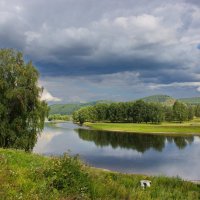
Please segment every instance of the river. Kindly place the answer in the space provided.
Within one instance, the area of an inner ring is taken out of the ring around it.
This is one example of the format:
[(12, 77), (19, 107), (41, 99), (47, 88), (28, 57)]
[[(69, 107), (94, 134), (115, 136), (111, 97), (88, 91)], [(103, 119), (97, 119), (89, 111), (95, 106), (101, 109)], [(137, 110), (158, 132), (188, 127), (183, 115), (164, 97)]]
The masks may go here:
[(152, 175), (178, 176), (184, 179), (191, 180), (200, 180), (200, 136), (164, 136), (144, 134), (136, 134), (101, 131), (96, 131), (85, 128), (82, 128), (70, 122), (66, 123), (59, 123), (55, 125), (46, 124), (43, 132), (39, 138), (37, 143), (33, 151), (40, 154), (47, 155), (62, 155), (65, 151), (72, 155), (76, 155), (78, 154), (83, 161), (91, 166), (127, 173), (136, 173)]

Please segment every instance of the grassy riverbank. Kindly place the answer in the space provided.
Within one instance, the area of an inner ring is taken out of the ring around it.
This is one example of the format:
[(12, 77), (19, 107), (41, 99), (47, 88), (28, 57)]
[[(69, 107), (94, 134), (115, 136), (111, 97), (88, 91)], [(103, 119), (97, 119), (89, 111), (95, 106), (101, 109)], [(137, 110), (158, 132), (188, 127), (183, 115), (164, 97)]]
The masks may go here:
[[(60, 158), (56, 158), (40, 156), (35, 154), (27, 153), (21, 151), (0, 149), (0, 199), (4, 200), (19, 199), (49, 199), (104, 199), (102, 200), (111, 199), (139, 199), (137, 200), (160, 199), (164, 200), (173, 199), (179, 200), (188, 199), (195, 200), (200, 198), (200, 188), (199, 186), (189, 182), (185, 182), (178, 178), (156, 177), (149, 177), (142, 175), (128, 175), (105, 171), (89, 167), (84, 165), (77, 159), (68, 157), (67, 155)], [(139, 181), (142, 179), (148, 179), (152, 181), (152, 186), (144, 190), (140, 186)]]
[(198, 118), (188, 122), (180, 123), (165, 123), (167, 122), (160, 124), (149, 124), (141, 123), (143, 124), (131, 123), (88, 123), (90, 122), (85, 123), (85, 125), (97, 130), (117, 131), (122, 132), (144, 133), (153, 133), (172, 134), (193, 134), (200, 135), (200, 119)]

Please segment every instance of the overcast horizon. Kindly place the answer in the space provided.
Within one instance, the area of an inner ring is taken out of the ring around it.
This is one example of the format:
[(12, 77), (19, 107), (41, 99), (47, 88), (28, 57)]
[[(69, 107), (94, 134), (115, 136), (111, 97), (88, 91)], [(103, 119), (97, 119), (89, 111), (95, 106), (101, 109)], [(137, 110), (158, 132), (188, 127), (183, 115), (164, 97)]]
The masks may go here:
[(0, 48), (12, 48), (22, 51), (26, 60), (32, 60), (40, 73), (40, 79), (39, 84), (45, 88), (43, 98), (52, 103), (85, 102), (99, 100), (127, 101), (157, 94), (165, 94), (175, 98), (194, 97), (200, 96), (200, 0), (178, 0), (174, 1), (170, 0), (163, 1), (157, 0), (150, 2), (146, 0), (112, 0), (108, 1), (86, 0), (16, 0), (0, 0)]

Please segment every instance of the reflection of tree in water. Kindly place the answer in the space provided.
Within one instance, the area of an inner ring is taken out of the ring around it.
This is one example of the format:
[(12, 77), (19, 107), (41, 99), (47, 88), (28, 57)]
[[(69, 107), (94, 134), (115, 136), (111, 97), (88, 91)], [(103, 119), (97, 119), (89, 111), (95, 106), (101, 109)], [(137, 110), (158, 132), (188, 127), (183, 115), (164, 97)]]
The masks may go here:
[(170, 142), (174, 142), (179, 149), (183, 149), (188, 145), (186, 144), (190, 144), (194, 141), (194, 137), (192, 136), (187, 136), (183, 137), (178, 136), (174, 137), (169, 137), (171, 138), (167, 137), (167, 140)]
[(182, 149), (186, 147), (188, 143), (192, 143), (195, 137), (191, 136), (182, 137), (178, 136), (160, 136), (156, 135), (138, 134), (122, 133), (116, 132), (98, 131), (82, 129), (77, 129), (76, 131), (81, 139), (89, 141), (93, 141), (97, 146), (101, 146), (102, 147), (111, 145), (113, 148), (122, 147), (120, 148), (133, 149), (143, 153), (147, 150), (151, 148), (152, 148), (158, 151), (162, 151), (165, 146), (165, 141), (172, 142), (174, 142), (179, 149)]

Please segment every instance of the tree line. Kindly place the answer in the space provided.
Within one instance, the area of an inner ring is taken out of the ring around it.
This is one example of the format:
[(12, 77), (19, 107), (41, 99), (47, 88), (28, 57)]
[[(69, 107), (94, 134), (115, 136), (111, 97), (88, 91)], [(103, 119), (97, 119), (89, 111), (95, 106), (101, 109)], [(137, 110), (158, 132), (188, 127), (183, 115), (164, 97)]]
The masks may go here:
[(107, 104), (105, 103), (96, 104), (98, 105), (84, 107), (73, 113), (73, 120), (81, 124), (81, 125), (85, 122), (98, 122), (102, 121), (117, 122), (142, 123), (160, 123), (164, 121), (174, 121), (181, 122), (191, 120), (195, 117), (200, 117), (200, 105), (195, 106), (187, 105), (179, 101), (176, 101), (173, 106), (165, 106), (159, 103), (149, 103), (142, 100), (138, 100), (134, 102), (123, 102)]
[(48, 116), (48, 121), (54, 121), (58, 120), (65, 121), (69, 121), (70, 120), (70, 116), (68, 115), (54, 114)]

